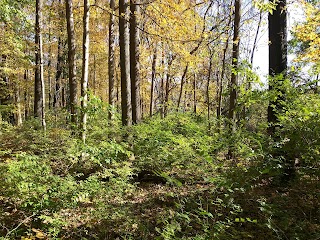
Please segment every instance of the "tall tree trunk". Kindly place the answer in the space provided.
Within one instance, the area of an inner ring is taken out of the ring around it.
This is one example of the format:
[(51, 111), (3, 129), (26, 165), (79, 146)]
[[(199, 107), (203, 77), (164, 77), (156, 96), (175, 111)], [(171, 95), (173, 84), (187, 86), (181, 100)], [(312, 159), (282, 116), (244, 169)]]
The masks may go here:
[(120, 17), (119, 22), (119, 29), (120, 57), (121, 79), (121, 97), (122, 119), (122, 125), (127, 126), (132, 125), (132, 113), (131, 98), (130, 65), (130, 60), (129, 37), (129, 24), (128, 26), (129, 9), (128, 0), (119, 0), (119, 13)]
[(71, 119), (71, 123), (75, 126), (77, 122), (77, 113), (76, 109), (78, 104), (77, 87), (76, 70), (76, 47), (75, 38), (74, 27), (73, 6), (73, 0), (67, 0), (65, 1), (66, 9), (66, 20), (67, 24), (68, 46), (68, 61), (69, 75), (70, 107)]
[(21, 126), (22, 124), (22, 116), (21, 101), (20, 90), (20, 86), (16, 86), (15, 98), (16, 102), (16, 120), (17, 126)]
[(93, 94), (96, 95), (97, 93), (97, 86), (96, 71), (96, 55), (93, 55)]
[(43, 60), (43, 52), (42, 35), (41, 31), (42, 25), (42, 0), (36, 0), (36, 16), (35, 35), (36, 55), (35, 53), (36, 58), (35, 81), (35, 86), (34, 109), (34, 116), (40, 118), (41, 120), (42, 126), (44, 131), (46, 130), (45, 113), (45, 88), (44, 83)]
[[(229, 111), (228, 115), (229, 121), (229, 127), (230, 135), (234, 133), (236, 129), (236, 107), (237, 101), (238, 73), (239, 48), (240, 42), (239, 32), (240, 26), (240, 18), (241, 0), (235, 0), (234, 24), (233, 31), (233, 42), (232, 61), (232, 65), (233, 71), (232, 69), (230, 88)], [(228, 156), (226, 156), (230, 159), (234, 159), (234, 147), (230, 146), (228, 152)]]
[(169, 96), (171, 89), (171, 77), (172, 79), (171, 72), (171, 67), (175, 58), (174, 54), (173, 56), (169, 56), (168, 59), (167, 67), (166, 72), (166, 82), (165, 87), (164, 104), (164, 113), (163, 111), (164, 117), (166, 117), (168, 113), (169, 103)]
[[(283, 96), (284, 94), (281, 88), (282, 82), (286, 74), (287, 66), (287, 35), (286, 4), (286, 0), (281, 0), (277, 5), (276, 10), (274, 10), (272, 14), (270, 13), (268, 18), (269, 28), (269, 73), (270, 77), (269, 86), (269, 91), (277, 91), (277, 96), (276, 100), (270, 101), (268, 108), (268, 119), (269, 127), (268, 131), (271, 136), (275, 133), (275, 129), (278, 122), (277, 113), (282, 110), (283, 106), (282, 107)], [(283, 79), (277, 78), (275, 77), (283, 73)]]
[(152, 68), (151, 81), (151, 85), (150, 102), (150, 117), (154, 116), (153, 115), (154, 103), (154, 90), (155, 86), (156, 72), (157, 53), (157, 47), (156, 45), (154, 52), (152, 62)]
[(84, 0), (84, 5), (83, 26), (83, 51), (82, 68), (81, 89), (81, 99), (82, 97), (81, 104), (82, 111), (81, 118), (81, 122), (82, 140), (84, 144), (86, 142), (87, 120), (87, 112), (88, 90), (88, 86), (89, 64), (89, 25), (90, 7), (89, 0)]
[(210, 56), (210, 60), (209, 64), (207, 80), (206, 89), (206, 94), (207, 108), (207, 112), (208, 126), (209, 132), (211, 128), (210, 123), (210, 106), (211, 108), (210, 100), (211, 102), (210, 97), (210, 84), (212, 72), (213, 57), (211, 52)]
[[(24, 116), (26, 121), (28, 119), (30, 114), (29, 115), (30, 111), (30, 96), (28, 88), (25, 88), (24, 95)], [(28, 85), (27, 82), (29, 81), (28, 78), (28, 70), (25, 70), (24, 73), (24, 80), (26, 85)]]
[[(3, 70), (0, 70), (0, 105), (7, 105), (10, 97), (9, 94), (9, 80), (7, 76)], [(0, 60), (0, 67), (3, 68), (6, 66), (6, 62), (7, 56), (4, 54), (2, 54)], [(0, 121), (4, 120), (0, 110)]]
[(139, 0), (130, 0), (130, 10), (131, 14), (130, 21), (130, 68), (131, 90), (132, 114), (132, 120), (134, 124), (138, 123), (141, 119), (140, 91), (140, 65), (139, 61), (140, 55), (139, 49), (140, 41), (140, 33), (138, 25), (138, 19), (140, 12)]
[(178, 100), (177, 107), (177, 111), (179, 111), (180, 106), (183, 92), (184, 82), (185, 84), (185, 79), (187, 74), (188, 68), (189, 65), (187, 64), (184, 70), (183, 74), (181, 78), (180, 86), (180, 90)]
[[(52, 89), (51, 72), (51, 41), (51, 32), (49, 27), (48, 39), (49, 43), (48, 56), (48, 65), (47, 63), (48, 71), (47, 70), (48, 78), (48, 106), (50, 110), (52, 106), (52, 104), (51, 106), (52, 100)], [(49, 23), (51, 23), (51, 17), (49, 17)]]
[(253, 43), (253, 47), (251, 52), (250, 61), (251, 67), (253, 64), (254, 54), (257, 46), (258, 38), (258, 37), (260, 30), (262, 19), (263, 14), (262, 9), (259, 14), (259, 19), (257, 29), (255, 35), (254, 41)]
[(63, 43), (60, 36), (58, 38), (57, 61), (56, 66), (55, 85), (55, 91), (53, 103), (55, 109), (59, 108), (62, 104), (60, 103), (61, 99), (60, 100), (61, 94), (61, 78), (62, 72), (63, 58), (62, 53)]
[(162, 42), (162, 53), (161, 64), (163, 68), (164, 69), (161, 77), (160, 88), (160, 117), (163, 118), (164, 118), (164, 114), (165, 96), (165, 89), (164, 91), (165, 86), (164, 81), (165, 83), (165, 52), (164, 45)]
[[(108, 63), (108, 72), (109, 80), (108, 78), (109, 84), (109, 105), (113, 108), (115, 108), (116, 99), (115, 76), (115, 18), (114, 14), (115, 8), (115, 0), (110, 0), (110, 6), (111, 12), (109, 15), (109, 42)], [(110, 121), (114, 116), (113, 115), (113, 110), (109, 112), (109, 117)]]
[[(220, 123), (222, 108), (222, 101), (223, 85), (223, 81), (225, 76), (226, 64), (227, 51), (229, 46), (230, 35), (228, 34), (226, 41), (225, 46), (223, 50), (222, 67), (221, 71), (220, 80), (218, 78), (217, 81), (218, 88), (217, 95), (217, 104), (218, 102), (217, 109), (217, 114), (216, 112), (218, 123), (218, 130), (220, 130)], [(230, 15), (227, 26), (230, 26), (231, 22), (231, 17)]]
[(238, 75), (237, 70), (238, 72), (239, 47), (240, 39), (239, 35), (240, 23), (240, 16), (241, 0), (235, 0), (234, 24), (233, 33), (233, 41), (232, 62), (232, 66), (233, 70), (231, 76), (230, 93), (229, 112), (228, 116), (230, 123), (230, 129), (233, 133), (235, 131), (236, 123), (236, 112), (237, 90), (238, 84), (237, 79)]

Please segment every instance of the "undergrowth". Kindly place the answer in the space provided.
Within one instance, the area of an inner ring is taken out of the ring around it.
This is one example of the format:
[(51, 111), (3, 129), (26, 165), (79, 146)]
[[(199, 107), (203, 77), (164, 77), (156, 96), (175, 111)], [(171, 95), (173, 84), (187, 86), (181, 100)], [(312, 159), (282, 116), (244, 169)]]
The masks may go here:
[[(88, 141), (85, 146), (70, 132), (58, 118), (53, 116), (46, 135), (42, 134), (38, 121), (27, 121), (22, 127), (14, 127), (2, 121), (0, 136), (1, 145), (0, 154), (0, 233), (3, 239), (169, 239), (319, 239), (320, 226), (319, 219), (319, 134), (319, 109), (314, 107), (319, 101), (309, 96), (303, 96), (291, 105), (281, 119), (282, 128), (279, 133), (279, 142), (272, 141), (265, 133), (265, 127), (256, 125), (254, 130), (241, 127), (231, 137), (222, 127), (212, 126), (208, 130), (208, 123), (205, 118), (189, 114), (175, 113), (164, 119), (156, 117), (148, 119), (142, 123), (129, 128), (122, 128), (117, 121), (112, 125), (103, 117), (108, 115), (107, 109), (98, 101), (98, 107), (93, 108), (89, 124)], [(275, 146), (282, 149), (291, 162), (300, 163), (295, 166), (295, 178), (285, 185), (279, 183), (279, 177), (283, 172), (283, 156), (276, 155), (273, 150)], [(226, 155), (230, 146), (235, 151), (233, 160), (227, 160)]]

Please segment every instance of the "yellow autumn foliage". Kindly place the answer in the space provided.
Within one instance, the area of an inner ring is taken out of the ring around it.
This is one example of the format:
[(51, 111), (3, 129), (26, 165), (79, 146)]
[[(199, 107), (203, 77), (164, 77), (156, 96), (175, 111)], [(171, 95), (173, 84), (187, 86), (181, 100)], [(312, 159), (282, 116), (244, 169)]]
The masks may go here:
[(302, 53), (298, 56), (297, 61), (305, 61), (313, 63), (317, 65), (320, 64), (320, 3), (313, 4), (305, 2), (303, 4), (305, 11), (306, 21), (295, 28), (295, 32), (296, 36), (300, 41), (308, 43), (308, 48)]

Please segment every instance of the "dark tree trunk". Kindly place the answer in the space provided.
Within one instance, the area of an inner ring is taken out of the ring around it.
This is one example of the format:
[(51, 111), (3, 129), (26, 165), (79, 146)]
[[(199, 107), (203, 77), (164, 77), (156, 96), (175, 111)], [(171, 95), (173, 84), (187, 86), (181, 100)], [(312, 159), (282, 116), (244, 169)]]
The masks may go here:
[[(268, 119), (269, 127), (268, 131), (271, 136), (275, 133), (275, 129), (278, 122), (277, 113), (282, 110), (283, 93), (283, 89), (281, 89), (281, 83), (284, 79), (286, 74), (287, 64), (287, 31), (286, 8), (286, 0), (282, 0), (277, 4), (276, 11), (275, 9), (271, 15), (270, 13), (268, 18), (269, 28), (269, 73), (270, 77), (269, 86), (269, 91), (277, 91), (277, 96), (276, 100), (270, 102), (268, 108)], [(276, 78), (281, 74), (283, 74), (283, 78)]]
[[(230, 135), (234, 133), (236, 129), (236, 108), (237, 102), (238, 72), (238, 66), (239, 54), (240, 38), (239, 34), (240, 26), (240, 18), (241, 0), (235, 0), (234, 24), (233, 31), (233, 40), (232, 63), (232, 68), (233, 68), (231, 76), (230, 91), (229, 111), (228, 115), (229, 121), (229, 127)], [(233, 160), (234, 156), (234, 149), (231, 145), (228, 151), (228, 158)]]
[(207, 80), (206, 87), (206, 94), (207, 110), (207, 111), (208, 126), (209, 132), (211, 127), (210, 124), (210, 111), (211, 105), (210, 100), (211, 102), (210, 97), (210, 84), (212, 72), (213, 57), (211, 52), (210, 56), (210, 60), (209, 64)]
[(141, 119), (140, 93), (140, 65), (139, 61), (140, 55), (139, 48), (140, 40), (138, 22), (137, 17), (138, 19), (140, 11), (139, 0), (130, 0), (130, 9), (131, 13), (130, 22), (130, 68), (131, 90), (132, 114), (132, 120), (134, 124), (138, 123)]
[(230, 93), (229, 112), (228, 116), (230, 123), (230, 129), (233, 131), (231, 132), (235, 131), (236, 121), (236, 109), (237, 93), (238, 81), (237, 83), (238, 72), (237, 74), (238, 69), (239, 49), (239, 45), (240, 39), (239, 35), (240, 23), (240, 16), (241, 0), (235, 0), (234, 24), (233, 33), (233, 41), (232, 62), (232, 66), (233, 70), (231, 76)]
[(187, 74), (188, 68), (188, 64), (187, 64), (184, 70), (183, 74), (181, 78), (180, 89), (178, 100), (177, 107), (178, 112), (180, 107), (180, 106), (183, 93), (183, 89), (185, 81), (186, 76)]
[(120, 58), (121, 80), (121, 97), (122, 119), (122, 125), (127, 126), (132, 125), (132, 113), (131, 98), (130, 65), (130, 60), (129, 37), (129, 27), (128, 23), (129, 9), (128, 0), (119, 0), (119, 16), (120, 14), (119, 23), (119, 28)]
[[(29, 88), (25, 88), (24, 95), (24, 116), (26, 121), (29, 117), (30, 113), (30, 95), (28, 89)], [(24, 79), (26, 85), (29, 80), (28, 79), (28, 70), (25, 70), (24, 73)]]
[[(162, 74), (161, 78), (159, 94), (160, 96), (160, 117), (163, 118), (164, 118), (164, 114), (165, 96), (165, 70), (164, 70)], [(165, 48), (164, 50), (164, 45), (162, 42), (162, 53), (161, 64), (163, 68), (164, 69), (165, 69), (165, 52), (164, 54)]]
[(154, 104), (154, 90), (155, 86), (156, 72), (157, 53), (157, 46), (156, 46), (154, 51), (152, 63), (152, 67), (151, 82), (151, 86), (150, 103), (150, 118), (153, 114)]
[[(109, 105), (113, 108), (115, 108), (116, 98), (115, 77), (115, 17), (113, 13), (115, 10), (115, 0), (110, 0), (110, 8), (112, 12), (109, 15), (109, 46), (108, 59), (108, 63), (109, 89), (108, 94), (109, 92)], [(110, 121), (114, 116), (113, 115), (113, 110), (109, 112), (109, 117)]]
[(69, 76), (70, 108), (71, 117), (71, 121), (73, 125), (76, 125), (77, 121), (77, 113), (76, 109), (78, 104), (77, 87), (76, 70), (76, 47), (75, 38), (74, 27), (73, 6), (73, 0), (67, 0), (65, 1), (66, 7), (66, 20), (67, 24), (68, 44), (68, 60)]
[[(227, 52), (229, 45), (229, 43), (230, 35), (228, 34), (224, 49), (223, 49), (222, 68), (221, 72), (220, 79), (217, 79), (218, 90), (217, 93), (217, 103), (218, 103), (217, 107), (217, 111), (218, 127), (218, 131), (220, 128), (220, 121), (222, 109), (222, 100), (223, 86), (224, 76), (225, 78), (226, 62)], [(230, 26), (231, 20), (231, 16), (229, 17), (228, 26)]]
[(55, 108), (59, 108), (61, 105), (60, 100), (61, 102), (60, 96), (61, 98), (61, 80), (63, 64), (63, 58), (62, 53), (63, 49), (63, 43), (61, 39), (61, 37), (59, 37), (58, 40), (57, 59), (56, 69), (55, 82), (55, 92), (54, 97), (53, 104)]

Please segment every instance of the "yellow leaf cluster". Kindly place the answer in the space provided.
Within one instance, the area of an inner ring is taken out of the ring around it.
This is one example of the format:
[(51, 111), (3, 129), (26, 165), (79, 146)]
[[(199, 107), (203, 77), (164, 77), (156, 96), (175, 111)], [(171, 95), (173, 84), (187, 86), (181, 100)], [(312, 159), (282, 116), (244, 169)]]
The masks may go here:
[(308, 43), (308, 47), (305, 52), (301, 53), (297, 60), (300, 61), (307, 61), (316, 64), (320, 64), (320, 2), (314, 5), (305, 2), (304, 4), (306, 17), (306, 21), (295, 28), (295, 33), (297, 37), (300, 41)]

